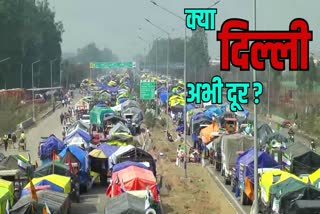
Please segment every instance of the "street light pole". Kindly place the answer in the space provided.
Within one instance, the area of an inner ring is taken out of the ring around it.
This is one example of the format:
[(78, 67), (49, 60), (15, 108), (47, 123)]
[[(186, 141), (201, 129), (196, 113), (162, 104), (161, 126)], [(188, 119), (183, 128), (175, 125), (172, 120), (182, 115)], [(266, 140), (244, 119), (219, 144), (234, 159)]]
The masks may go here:
[(60, 88), (62, 85), (62, 76), (61, 65), (61, 61), (59, 64), (59, 70), (60, 76), (59, 80), (60, 78), (59, 82)]
[[(165, 33), (165, 35), (166, 33), (168, 37), (167, 48), (167, 65), (166, 72), (167, 80), (166, 84), (167, 90), (167, 97), (168, 99), (169, 89), (168, 79), (169, 73), (169, 55), (170, 51), (169, 53), (170, 41), (170, 34), (166, 31), (164, 30), (160, 27), (156, 25), (148, 19), (145, 19), (145, 20), (156, 28)], [(167, 99), (166, 106), (166, 129), (168, 132), (169, 128), (169, 124), (168, 107), (168, 101)]]
[(23, 88), (23, 63), (21, 63), (20, 68), (20, 88)]
[(34, 95), (34, 77), (33, 79), (34, 73), (34, 64), (38, 63), (41, 61), (39, 60), (38, 60), (32, 63), (32, 93), (33, 107), (33, 121), (35, 121), (35, 110)]
[(51, 80), (51, 89), (53, 86), (53, 62), (54, 62), (59, 59), (56, 58), (50, 61), (50, 66)]
[[(254, 104), (254, 205), (253, 203), (254, 213), (257, 214), (258, 214), (258, 205), (259, 207), (258, 198), (258, 189), (259, 185), (258, 178), (258, 151), (259, 147), (257, 139), (257, 106), (258, 105)], [(253, 0), (253, 14), (254, 28), (254, 32), (256, 29), (256, 0)], [(257, 81), (256, 80), (256, 71), (257, 70), (253, 69), (253, 82)]]
[[(7, 61), (11, 59), (11, 57), (7, 57), (7, 58), (0, 60), (0, 63), (3, 62)], [(5, 80), (5, 90), (6, 88), (6, 78)]]

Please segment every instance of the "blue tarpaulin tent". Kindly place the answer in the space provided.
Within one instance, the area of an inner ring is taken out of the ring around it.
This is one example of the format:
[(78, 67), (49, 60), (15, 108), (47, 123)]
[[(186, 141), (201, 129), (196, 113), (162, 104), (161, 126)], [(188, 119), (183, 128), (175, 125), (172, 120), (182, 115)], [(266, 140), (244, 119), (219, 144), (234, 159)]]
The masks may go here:
[(145, 169), (150, 169), (147, 166), (141, 163), (137, 162), (129, 161), (124, 161), (126, 162), (122, 162), (117, 164), (113, 166), (113, 168), (112, 172), (114, 173), (121, 170), (131, 166), (134, 166)]
[(59, 153), (59, 156), (63, 159), (66, 154), (67, 150), (68, 151), (79, 161), (81, 165), (81, 169), (82, 171), (86, 171), (88, 167), (87, 164), (88, 153), (87, 152), (76, 145), (72, 145), (67, 147)]
[(65, 145), (63, 142), (54, 135), (51, 135), (41, 144), (40, 149), (40, 159), (44, 159), (52, 157), (52, 152), (54, 151), (58, 153), (62, 150), (64, 149)]
[(220, 108), (216, 107), (211, 107), (205, 111), (204, 114), (206, 116), (209, 118), (211, 118), (215, 115), (219, 117), (220, 116), (221, 116), (223, 112), (222, 111)]
[[(253, 184), (254, 178), (253, 179), (254, 173), (254, 148), (251, 148), (238, 157), (236, 163), (236, 175), (240, 180), (239, 176), (240, 170), (240, 164), (245, 166), (245, 175), (242, 176), (244, 180), (244, 177), (249, 177)], [(258, 168), (274, 168), (278, 167), (279, 164), (267, 153), (259, 150), (258, 155)]]
[(187, 104), (187, 111), (189, 111), (195, 109), (195, 106), (192, 104)]
[(97, 149), (102, 150), (104, 154), (108, 157), (109, 157), (120, 148), (117, 146), (112, 146), (105, 143), (101, 144), (97, 147)]
[(66, 135), (66, 139), (64, 141), (65, 143), (69, 141), (71, 139), (78, 134), (80, 136), (84, 139), (85, 142), (89, 143), (91, 139), (90, 134), (82, 129), (78, 127), (78, 128), (73, 131), (67, 136)]
[(168, 96), (166, 95), (168, 95), (166, 91), (163, 91), (161, 92), (159, 98), (160, 96), (160, 100), (162, 103), (166, 103), (168, 99)]

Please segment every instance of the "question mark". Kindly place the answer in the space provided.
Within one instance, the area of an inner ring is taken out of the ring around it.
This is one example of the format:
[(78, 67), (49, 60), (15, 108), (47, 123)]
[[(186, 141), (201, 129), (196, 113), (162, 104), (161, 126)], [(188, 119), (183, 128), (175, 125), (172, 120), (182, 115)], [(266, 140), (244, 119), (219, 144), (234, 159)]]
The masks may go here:
[(259, 104), (260, 102), (259, 96), (263, 94), (263, 84), (261, 82), (257, 81), (255, 82), (253, 82), (254, 95), (255, 97), (253, 102), (256, 104)]

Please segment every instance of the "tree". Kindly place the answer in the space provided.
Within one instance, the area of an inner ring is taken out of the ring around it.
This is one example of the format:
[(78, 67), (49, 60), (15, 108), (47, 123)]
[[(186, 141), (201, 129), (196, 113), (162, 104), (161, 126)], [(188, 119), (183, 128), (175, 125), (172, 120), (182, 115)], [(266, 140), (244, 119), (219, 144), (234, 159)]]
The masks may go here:
[[(40, 87), (45, 87), (50, 85), (50, 68), (50, 60), (57, 58), (56, 65), (59, 65), (59, 61), (61, 57), (61, 36), (63, 32), (63, 26), (61, 22), (55, 22), (55, 14), (50, 10), (48, 1), (46, 0), (39, 1), (36, 3), (30, 0), (2, 0), (0, 3), (0, 28), (2, 29), (0, 37), (0, 47), (1, 51), (0, 55), (1, 59), (8, 57), (12, 58), (5, 63), (0, 64), (0, 88), (3, 88), (5, 85), (9, 88), (20, 86), (20, 73), (21, 63), (23, 66), (23, 87), (31, 87), (31, 63), (41, 58), (41, 63), (37, 64), (35, 71), (41, 71), (35, 73), (40, 83)], [(59, 75), (57, 75), (59, 71), (59, 66), (54, 66), (53, 74), (54, 82), (59, 79)]]
[(314, 84), (318, 82), (319, 80), (318, 68), (316, 64), (314, 63), (314, 59), (312, 55), (310, 58), (309, 56), (309, 71), (298, 71), (296, 75), (296, 83), (300, 90), (301, 89), (308, 90), (308, 91), (312, 91), (314, 87)]

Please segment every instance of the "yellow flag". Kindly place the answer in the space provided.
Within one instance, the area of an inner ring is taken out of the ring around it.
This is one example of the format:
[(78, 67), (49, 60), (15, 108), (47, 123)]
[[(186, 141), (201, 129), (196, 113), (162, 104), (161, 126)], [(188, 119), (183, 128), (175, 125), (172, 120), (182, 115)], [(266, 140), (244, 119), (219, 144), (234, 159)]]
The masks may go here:
[(43, 214), (48, 214), (46, 207), (43, 207)]
[(38, 196), (37, 198), (36, 190), (32, 182), (32, 181), (31, 179), (30, 184), (31, 197), (34, 201), (35, 199), (38, 203)]

